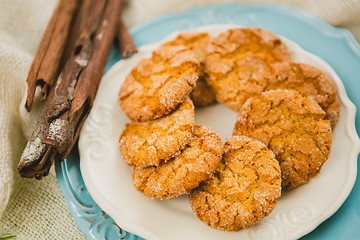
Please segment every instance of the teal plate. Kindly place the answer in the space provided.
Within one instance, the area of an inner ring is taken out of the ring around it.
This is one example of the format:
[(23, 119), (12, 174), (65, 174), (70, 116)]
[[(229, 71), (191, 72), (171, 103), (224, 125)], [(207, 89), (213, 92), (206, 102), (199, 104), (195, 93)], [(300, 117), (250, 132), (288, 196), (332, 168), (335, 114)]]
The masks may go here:
[[(248, 26), (254, 26), (264, 28), (283, 36), (297, 43), (304, 49), (324, 59), (336, 72), (342, 80), (349, 98), (356, 106), (360, 106), (360, 96), (358, 92), (360, 88), (360, 46), (348, 31), (330, 26), (319, 19), (305, 12), (295, 9), (278, 5), (260, 4), (247, 5), (239, 4), (228, 4), (224, 5), (213, 5), (170, 14), (161, 16), (131, 28), (131, 33), (137, 45), (140, 46), (158, 41), (175, 31), (187, 30), (210, 24), (233, 23)], [(95, 202), (90, 195), (84, 183), (80, 170), (78, 149), (74, 148), (70, 155), (62, 163), (56, 162), (56, 171), (58, 183), (66, 199), (69, 210), (79, 228), (88, 239), (130, 239), (143, 239), (121, 229)], [(360, 180), (358, 176), (352, 191), (347, 199), (335, 214), (321, 224), (313, 231), (300, 239), (360, 239)], [(116, 49), (112, 49), (106, 67), (106, 71), (116, 62), (121, 59)], [(357, 111), (355, 122), (357, 133), (360, 129), (359, 110)]]

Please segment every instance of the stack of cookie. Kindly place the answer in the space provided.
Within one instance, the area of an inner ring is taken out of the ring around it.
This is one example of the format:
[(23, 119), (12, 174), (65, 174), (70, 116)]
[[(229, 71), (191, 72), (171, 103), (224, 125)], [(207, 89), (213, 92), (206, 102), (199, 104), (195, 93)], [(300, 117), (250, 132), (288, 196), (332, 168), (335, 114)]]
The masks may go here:
[[(119, 101), (122, 108), (131, 120), (126, 126), (120, 137), (120, 151), (125, 162), (130, 166), (134, 166), (133, 181), (136, 189), (148, 197), (158, 199), (166, 199), (188, 193), (191, 207), (200, 220), (213, 228), (231, 231), (252, 226), (261, 219), (271, 213), (281, 193), (281, 189), (290, 190), (303, 184), (319, 173), (322, 165), (329, 157), (333, 131), (339, 118), (340, 106), (336, 98), (336, 89), (330, 79), (317, 68), (303, 63), (292, 62), (290, 53), (279, 37), (268, 31), (257, 28), (239, 28), (229, 30), (213, 38), (206, 33), (191, 33), (181, 34), (175, 39), (164, 44), (158, 49), (154, 51), (151, 58), (142, 60), (135, 66), (127, 77), (119, 92)], [(194, 108), (208, 106), (218, 101), (239, 113), (233, 134), (223, 145), (219, 136), (207, 127), (194, 125)]]
[(182, 33), (177, 36), (174, 40), (164, 43), (163, 46), (177, 46), (181, 45), (185, 46), (191, 50), (195, 53), (200, 62), (200, 67), (198, 72), (199, 74), (199, 78), (196, 83), (196, 85), (190, 95), (195, 107), (205, 107), (216, 103), (217, 102), (214, 94), (212, 90), (206, 82), (206, 78), (204, 70), (206, 59), (207, 48), (209, 44), (212, 39), (208, 33)]
[(234, 135), (246, 135), (262, 142), (275, 153), (276, 157), (280, 164), (282, 175), (282, 188), (288, 190), (295, 188), (307, 182), (312, 177), (319, 173), (322, 165), (329, 157), (331, 145), (331, 127), (335, 128), (339, 118), (340, 106), (336, 97), (336, 88), (327, 75), (316, 68), (307, 64), (292, 62), (290, 53), (279, 37), (263, 29), (253, 28), (238, 28), (224, 32), (211, 41), (208, 47), (205, 68), (206, 81), (213, 91), (218, 101), (240, 113), (234, 129)]
[(158, 199), (166, 199), (189, 193), (193, 189), (199, 186), (200, 182), (208, 179), (220, 163), (222, 152), (222, 143), (220, 138), (216, 133), (204, 126), (194, 126), (194, 105), (189, 96), (195, 86), (199, 76), (200, 62), (198, 56), (190, 49), (181, 45), (165, 45), (153, 52), (151, 59), (144, 59), (135, 66), (127, 77), (119, 93), (119, 101), (122, 108), (132, 120), (126, 126), (120, 137), (120, 151), (125, 162), (130, 166), (134, 166), (133, 181), (137, 190), (143, 193), (148, 197)]

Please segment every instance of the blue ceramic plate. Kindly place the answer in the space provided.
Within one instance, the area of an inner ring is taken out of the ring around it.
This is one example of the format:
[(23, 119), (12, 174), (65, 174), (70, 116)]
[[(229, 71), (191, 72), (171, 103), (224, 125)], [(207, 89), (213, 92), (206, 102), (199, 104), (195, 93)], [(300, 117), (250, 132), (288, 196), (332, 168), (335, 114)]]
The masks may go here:
[[(186, 11), (160, 17), (134, 27), (131, 32), (138, 46), (159, 41), (174, 31), (187, 30), (210, 24), (233, 23), (249, 26), (255, 26), (265, 28), (277, 34), (285, 37), (299, 44), (302, 48), (319, 56), (327, 62), (336, 72), (344, 83), (349, 98), (359, 107), (360, 98), (356, 93), (357, 88), (360, 89), (360, 81), (356, 82), (360, 73), (360, 47), (351, 35), (346, 31), (332, 27), (310, 15), (295, 9), (272, 5), (249, 5), (231, 4), (229, 5), (217, 5), (200, 8), (196, 8)], [(87, 190), (80, 172), (78, 150), (74, 149), (69, 157), (63, 163), (56, 163), (56, 170), (59, 184), (67, 201), (69, 209), (80, 229), (89, 239), (135, 239), (140, 238), (126, 232), (117, 226), (112, 219), (97, 206)], [(357, 180), (353, 190), (341, 208), (330, 218), (303, 239), (346, 239), (360, 235), (360, 231), (357, 227), (360, 223), (360, 197), (359, 180)], [(116, 51), (112, 50), (108, 61), (107, 70), (120, 58)], [(355, 127), (359, 128), (359, 119), (357, 118)]]

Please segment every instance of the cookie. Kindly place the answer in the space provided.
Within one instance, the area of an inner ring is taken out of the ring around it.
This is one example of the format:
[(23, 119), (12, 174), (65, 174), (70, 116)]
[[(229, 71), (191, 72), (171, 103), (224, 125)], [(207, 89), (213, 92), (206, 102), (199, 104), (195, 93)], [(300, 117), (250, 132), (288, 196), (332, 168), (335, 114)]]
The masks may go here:
[(305, 96), (294, 90), (270, 90), (247, 100), (240, 111), (238, 115), (233, 134), (236, 135), (245, 135), (263, 142), (269, 149), (273, 151), (280, 164), (282, 175), (282, 188), (289, 190), (295, 188), (307, 182), (319, 173), (324, 162), (326, 162), (330, 154), (332, 139), (331, 125), (329, 120), (325, 120), (325, 113), (319, 105), (312, 98)]
[(190, 95), (196, 107), (204, 107), (216, 103), (215, 96), (211, 89), (207, 84), (204, 78), (204, 64), (206, 56), (206, 49), (209, 43), (211, 38), (208, 33), (183, 33), (178, 35), (175, 39), (164, 43), (164, 46), (174, 46), (183, 45), (194, 51), (199, 59), (201, 64), (199, 72), (199, 78), (195, 87)]
[(283, 44), (279, 37), (266, 30), (252, 27), (248, 28), (241, 28), (229, 30), (221, 34), (209, 44), (205, 64), (206, 81), (214, 92), (217, 100), (227, 106), (236, 111), (240, 109), (242, 104), (251, 96), (262, 92), (266, 86), (266, 81), (269, 77), (269, 72), (270, 64), (277, 62), (287, 61), (291, 61), (291, 56), (285, 44)]
[(286, 62), (279, 63), (272, 64), (272, 78), (270, 78), (269, 83), (265, 90), (278, 89), (294, 89), (298, 91), (303, 95), (313, 98), (322, 108), (326, 114), (326, 119), (330, 120), (333, 130), (335, 127), (339, 118), (341, 108), (336, 96), (337, 90), (336, 88), (328, 76), (320, 70), (313, 66), (304, 63)]
[(190, 96), (193, 101), (195, 106), (198, 107), (204, 107), (212, 105), (216, 103), (217, 101), (215, 97), (215, 95), (211, 88), (210, 88), (202, 76), (201, 76), (197, 82), (196, 86), (192, 92), (191, 92)]
[(126, 78), (119, 92), (119, 101), (120, 105), (129, 118), (138, 121), (146, 121), (155, 119), (167, 114), (174, 110), (180, 103), (184, 102), (186, 98), (191, 92), (195, 86), (197, 80), (200, 63), (194, 52), (183, 46), (163, 46), (153, 52), (152, 57), (148, 59), (142, 59), (132, 70)]
[(199, 126), (195, 125), (194, 134), (192, 139), (184, 150), (177, 156), (165, 163), (161, 163), (158, 167), (150, 167), (144, 168), (138, 167), (134, 167), (133, 178), (133, 182), (136, 189), (148, 197), (158, 199), (166, 199), (189, 193), (193, 189), (199, 186), (200, 182), (208, 179), (213, 173), (218, 166), (221, 160), (222, 150), (222, 143), (220, 138), (215, 132), (204, 126)]
[(166, 42), (161, 46), (178, 46), (183, 45), (188, 48), (194, 51), (194, 52), (197, 56), (199, 58), (200, 62), (204, 62), (204, 61), (206, 57), (206, 49), (211, 39), (210, 35), (208, 33), (202, 32), (198, 33), (200, 32), (194, 33), (189, 32), (185, 33), (181, 33), (174, 39)]
[(249, 228), (264, 217), (270, 214), (276, 205), (276, 199), (280, 197), (281, 191), (281, 176), (279, 164), (274, 155), (263, 143), (245, 136), (234, 136), (228, 138), (224, 146), (224, 152), (221, 163), (211, 178), (192, 191), (189, 196), (189, 201), (192, 209), (199, 219), (212, 228), (229, 231), (234, 231), (240, 228)]
[(154, 120), (145, 122), (137, 122), (133, 121), (126, 124), (126, 127), (121, 134), (119, 142), (120, 144), (119, 148), (125, 162), (130, 166), (134, 166), (134, 165), (142, 167), (153, 166), (158, 166), (161, 162), (165, 162), (171, 158), (186, 146), (192, 137), (194, 126), (194, 106), (190, 98), (187, 98), (177, 109), (170, 114)]

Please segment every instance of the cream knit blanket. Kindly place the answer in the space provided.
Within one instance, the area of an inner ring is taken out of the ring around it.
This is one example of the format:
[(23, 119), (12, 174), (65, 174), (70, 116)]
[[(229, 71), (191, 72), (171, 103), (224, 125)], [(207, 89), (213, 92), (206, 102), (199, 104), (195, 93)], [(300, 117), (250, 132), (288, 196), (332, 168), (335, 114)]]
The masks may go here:
[[(20, 178), (16, 169), (18, 161), (26, 143), (26, 139), (30, 137), (36, 118), (36, 105), (30, 115), (24, 109), (22, 100), (24, 96), (26, 87), (25, 79), (48, 21), (56, 4), (57, 0), (1, 0), (0, 5), (0, 235), (5, 232), (17, 235), (18, 239), (84, 239), (69, 213), (63, 196), (57, 184), (54, 168), (42, 181), (24, 179)], [(346, 28), (351, 31), (358, 41), (360, 41), (360, 0), (355, 0), (274, 0), (269, 2), (290, 5), (307, 11), (321, 18), (328, 23), (338, 27)], [(209, 4), (231, 2), (222, 0), (131, 0), (124, 17), (130, 27), (157, 15)], [(237, 2), (245, 3), (265, 1), (245, 1), (238, 0)]]

